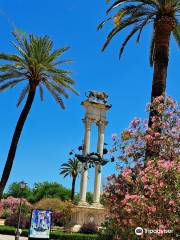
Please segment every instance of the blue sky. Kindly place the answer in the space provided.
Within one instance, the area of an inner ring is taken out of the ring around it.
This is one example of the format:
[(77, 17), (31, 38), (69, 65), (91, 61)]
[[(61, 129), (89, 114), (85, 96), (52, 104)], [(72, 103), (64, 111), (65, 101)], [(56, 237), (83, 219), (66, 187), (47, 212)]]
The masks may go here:
[[(115, 38), (105, 52), (101, 54), (100, 50), (109, 29), (108, 27), (98, 33), (96, 29), (98, 24), (104, 19), (105, 15), (106, 5), (105, 0), (95, 1), (97, 0), (71, 0), (67, 1), (63, 0), (33, 0), (29, 1), (19, 0), (14, 1), (10, 0), (2, 0), (0, 7), (0, 52), (15, 52), (11, 43), (13, 39), (11, 33), (13, 29), (12, 24), (28, 33), (33, 33), (39, 35), (43, 35), (48, 34), (54, 42), (55, 48), (67, 46), (71, 46), (71, 50), (63, 57), (73, 60), (73, 64), (69, 67), (73, 72), (72, 78), (76, 81), (76, 88), (81, 95), (77, 97), (72, 94), (70, 99), (65, 101), (66, 107), (65, 111), (61, 110), (54, 101), (49, 94), (45, 94), (45, 101), (42, 103), (37, 95), (24, 129), (18, 148), (9, 182), (25, 180), (31, 187), (34, 182), (49, 181), (56, 181), (70, 188), (70, 179), (65, 180), (58, 174), (60, 165), (68, 159), (68, 153), (70, 149), (75, 148), (82, 143), (84, 132), (82, 121), (84, 110), (80, 104), (85, 97), (85, 93), (91, 89), (95, 90), (106, 91), (109, 95), (109, 101), (112, 105), (112, 109), (108, 112), (107, 119), (109, 121), (105, 133), (105, 141), (111, 144), (111, 134), (115, 132), (119, 133), (128, 126), (132, 118), (137, 117), (146, 118), (145, 108), (146, 103), (150, 101), (152, 77), (153, 72), (149, 65), (148, 58), (152, 27), (151, 25), (143, 32), (143, 36), (138, 47), (133, 40), (129, 43), (121, 60), (118, 60), (118, 51), (126, 31)], [(1, 161), (0, 172), (2, 172), (14, 128), (22, 107), (16, 109), (16, 103), (21, 87), (18, 87), (0, 94), (0, 155)], [(172, 37), (170, 52), (170, 60), (168, 72), (167, 87), (167, 93), (179, 101), (180, 97), (179, 91), (180, 85), (178, 69), (179, 57), (179, 50)], [(115, 171), (114, 165), (106, 165), (103, 170), (103, 183), (106, 177)], [(92, 152), (96, 149), (96, 141), (97, 133), (94, 125), (92, 136)], [(93, 191), (93, 172), (91, 169), (88, 186), (88, 191)], [(76, 191), (79, 189), (79, 178)]]

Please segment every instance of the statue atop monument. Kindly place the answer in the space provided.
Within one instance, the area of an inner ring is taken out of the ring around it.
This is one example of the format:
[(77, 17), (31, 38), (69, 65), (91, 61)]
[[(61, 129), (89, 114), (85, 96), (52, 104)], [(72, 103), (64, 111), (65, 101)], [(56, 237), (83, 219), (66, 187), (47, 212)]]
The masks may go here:
[(87, 101), (92, 102), (94, 102), (106, 104), (107, 102), (108, 96), (105, 92), (89, 91), (87, 95), (86, 93)]

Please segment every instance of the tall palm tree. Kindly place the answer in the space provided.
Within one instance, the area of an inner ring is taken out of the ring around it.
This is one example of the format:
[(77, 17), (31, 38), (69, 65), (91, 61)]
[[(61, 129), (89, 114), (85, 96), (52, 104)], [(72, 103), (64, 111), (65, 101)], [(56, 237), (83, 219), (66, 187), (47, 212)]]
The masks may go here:
[(80, 165), (79, 160), (76, 158), (71, 158), (73, 159), (69, 159), (67, 163), (63, 163), (61, 166), (60, 170), (60, 175), (63, 175), (65, 177), (70, 176), (72, 179), (71, 197), (72, 202), (74, 200), (75, 188), (76, 180), (79, 173)]
[(64, 104), (61, 96), (68, 98), (68, 94), (65, 89), (72, 90), (76, 94), (78, 93), (71, 87), (74, 85), (74, 81), (70, 77), (70, 72), (66, 70), (63, 70), (58, 67), (65, 63), (70, 63), (70, 61), (60, 61), (58, 60), (61, 55), (69, 49), (68, 47), (55, 50), (53, 50), (53, 43), (48, 36), (40, 37), (32, 35), (27, 36), (13, 32), (16, 42), (13, 44), (18, 51), (18, 55), (7, 54), (5, 53), (0, 53), (0, 60), (8, 60), (8, 63), (0, 66), (0, 91), (3, 91), (24, 82), (25, 84), (17, 103), (18, 107), (27, 95), (26, 101), (17, 123), (12, 139), (7, 158), (0, 182), (0, 197), (1, 197), (11, 171), (17, 147), (26, 119), (29, 113), (37, 91), (39, 88), (40, 97), (42, 101), (44, 97), (43, 91), (45, 87), (51, 94), (58, 104), (64, 109)]
[[(121, 46), (119, 56), (120, 58), (129, 40), (137, 33), (137, 43), (139, 42), (141, 35), (143, 29), (149, 24), (153, 24), (153, 32), (150, 50), (150, 63), (154, 68), (154, 73), (152, 87), (151, 102), (156, 97), (163, 95), (165, 91), (166, 87), (166, 82), (167, 70), (169, 58), (169, 46), (171, 33), (173, 33), (177, 43), (180, 47), (180, 26), (178, 17), (180, 12), (180, 0), (119, 0), (115, 1), (107, 11), (107, 15), (111, 14), (115, 10), (116, 12), (110, 16), (104, 21), (99, 25), (98, 29), (101, 29), (107, 22), (112, 21), (114, 22), (114, 26), (107, 38), (103, 46), (102, 51), (107, 47), (111, 40), (116, 34), (129, 27), (130, 31)], [(151, 111), (149, 119), (149, 126), (153, 125), (151, 119), (155, 113)], [(110, 0), (106, 1), (110, 3)]]

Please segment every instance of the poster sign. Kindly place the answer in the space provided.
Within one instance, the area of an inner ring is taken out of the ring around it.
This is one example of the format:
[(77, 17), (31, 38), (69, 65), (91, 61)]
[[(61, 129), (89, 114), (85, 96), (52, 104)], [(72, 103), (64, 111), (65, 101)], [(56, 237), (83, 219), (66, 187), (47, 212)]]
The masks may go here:
[(44, 210), (34, 209), (32, 210), (31, 223), (29, 233), (29, 239), (49, 239), (51, 223), (52, 213), (50, 210)]

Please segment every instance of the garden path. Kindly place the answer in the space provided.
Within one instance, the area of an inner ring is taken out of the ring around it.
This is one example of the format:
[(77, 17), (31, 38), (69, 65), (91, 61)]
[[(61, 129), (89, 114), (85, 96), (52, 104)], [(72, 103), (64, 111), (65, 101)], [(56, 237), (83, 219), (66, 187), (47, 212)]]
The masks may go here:
[[(0, 240), (14, 240), (15, 238), (15, 236), (5, 235), (1, 235), (0, 233)], [(20, 237), (20, 240), (28, 240), (28, 238), (24, 237)]]

